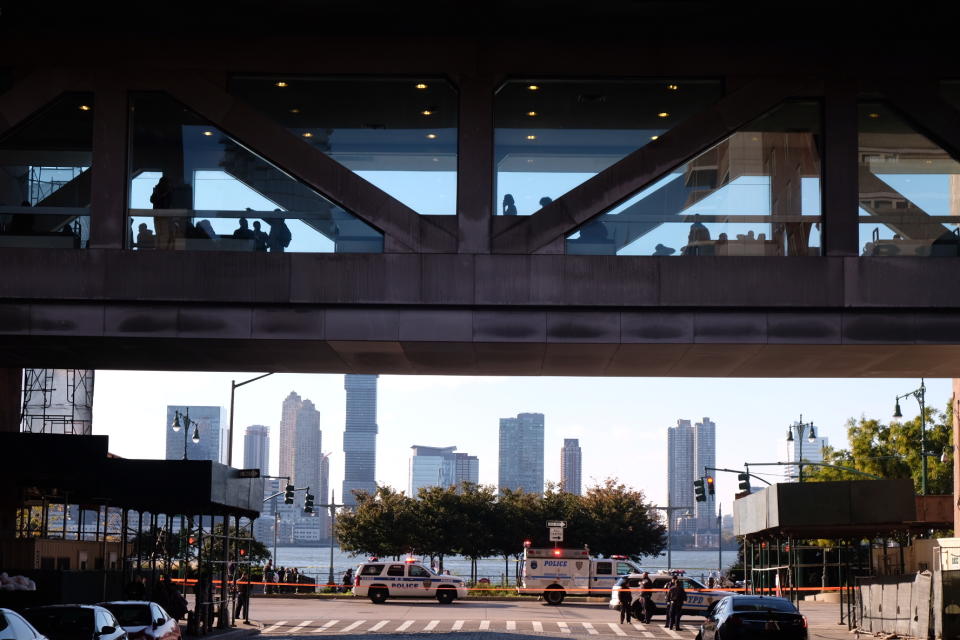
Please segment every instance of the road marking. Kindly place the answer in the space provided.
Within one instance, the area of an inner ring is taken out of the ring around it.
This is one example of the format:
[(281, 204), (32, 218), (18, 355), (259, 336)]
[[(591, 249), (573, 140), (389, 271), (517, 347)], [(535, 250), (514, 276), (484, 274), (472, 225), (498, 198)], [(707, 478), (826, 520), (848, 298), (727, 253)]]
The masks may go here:
[(440, 621), (438, 620), (432, 620), (424, 627), (423, 631), (430, 631), (434, 629), (438, 625)]
[(337, 624), (340, 620), (329, 620), (323, 625), (313, 630), (314, 633), (322, 632)]
[(535, 632), (543, 632), (543, 626), (541, 622), (539, 621), (533, 621), (533, 628)]
[(634, 622), (633, 621), (632, 625), (636, 630), (640, 631), (644, 631), (644, 625), (643, 627), (640, 623)]
[(667, 629), (665, 630), (668, 635), (673, 638), (682, 638), (683, 636), (672, 629)]
[(401, 624), (395, 631), (400, 632), (404, 631), (411, 626), (414, 622), (414, 620), (407, 620)]
[(299, 631), (313, 622), (312, 620), (307, 620), (297, 626), (292, 628), (288, 633), (292, 635)]
[(597, 635), (598, 631), (594, 628), (592, 624), (588, 622), (583, 622), (581, 623), (590, 635)]
[(480, 631), (489, 630), (490, 626), (490, 621), (488, 620), (484, 620), (480, 622), (480, 626), (479, 629)]
[(646, 631), (644, 631), (643, 634), (644, 637), (650, 638), (654, 638), (655, 636), (652, 632)]
[(568, 626), (566, 622), (558, 621), (557, 623), (559, 628), (560, 628), (561, 633), (567, 634), (571, 633), (571, 631)]
[(268, 633), (288, 623), (284, 619), (284, 621), (280, 621), (271, 626), (265, 629), (260, 633)]
[(452, 627), (451, 631), (459, 631), (463, 628), (465, 621), (463, 620), (457, 620)]
[(377, 631), (383, 627), (387, 624), (388, 624), (389, 620), (382, 620), (367, 630), (368, 632), (372, 632)]
[(342, 633), (348, 632), (365, 623), (367, 620), (358, 620), (340, 630), (341, 634)]
[(507, 631), (511, 631), (516, 630), (516, 622), (511, 620), (510, 621), (506, 621), (506, 629)]
[(627, 634), (621, 629), (617, 623), (607, 623), (614, 633), (619, 636), (624, 636)]

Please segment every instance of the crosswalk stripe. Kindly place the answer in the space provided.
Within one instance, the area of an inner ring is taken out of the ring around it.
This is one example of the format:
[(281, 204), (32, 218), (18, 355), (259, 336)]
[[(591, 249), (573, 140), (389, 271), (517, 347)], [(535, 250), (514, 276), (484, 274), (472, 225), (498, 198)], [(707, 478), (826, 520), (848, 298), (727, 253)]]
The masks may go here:
[(646, 631), (644, 631), (643, 634), (644, 637), (650, 638), (654, 638), (655, 636), (652, 632)]
[(644, 631), (644, 625), (643, 627), (640, 623), (634, 622), (633, 621), (632, 625), (636, 630), (640, 631)]
[(454, 624), (452, 628), (452, 631), (460, 631), (464, 625), (465, 621), (463, 620), (457, 620)]
[(377, 631), (389, 623), (389, 620), (383, 620), (366, 630), (369, 632)]
[(313, 622), (312, 620), (306, 620), (300, 624), (295, 627), (291, 628), (288, 633), (292, 635), (296, 633)]
[(583, 622), (581, 623), (590, 635), (597, 635), (599, 632), (595, 629), (591, 623), (587, 622)]
[(543, 626), (541, 622), (537, 621), (533, 621), (533, 627), (535, 632), (543, 632)]
[(412, 625), (415, 621), (413, 620), (407, 620), (401, 624), (395, 631), (400, 632), (404, 631)]
[(672, 629), (667, 629), (665, 630), (668, 635), (673, 638), (682, 638), (683, 636)]
[(607, 623), (608, 625), (615, 634), (619, 636), (624, 636), (627, 634), (615, 623)]
[(480, 622), (480, 625), (479, 630), (483, 631), (484, 630), (489, 630), (490, 626), (490, 621), (488, 620), (484, 620)]
[(325, 631), (336, 624), (340, 621), (335, 619), (327, 621), (324, 625), (312, 630), (315, 633), (317, 633)]
[(288, 623), (284, 620), (278, 622), (271, 626), (265, 629), (260, 633), (268, 633)]
[(511, 620), (506, 622), (506, 630), (510, 631), (512, 630), (516, 630), (516, 622)]
[(432, 620), (424, 627), (423, 631), (430, 631), (434, 629), (438, 625), (440, 621), (438, 620)]
[(366, 622), (365, 620), (357, 620), (340, 630), (341, 634), (352, 630)]
[(568, 626), (566, 622), (558, 621), (557, 623), (562, 633), (567, 634), (571, 633), (571, 631)]

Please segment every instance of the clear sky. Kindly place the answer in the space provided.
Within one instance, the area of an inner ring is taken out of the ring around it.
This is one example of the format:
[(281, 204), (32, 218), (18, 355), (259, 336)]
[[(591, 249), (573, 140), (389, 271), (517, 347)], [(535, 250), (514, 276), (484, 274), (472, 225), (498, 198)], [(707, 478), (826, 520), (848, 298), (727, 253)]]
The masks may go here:
[[(497, 484), (498, 419), (522, 412), (545, 413), (545, 478), (559, 482), (560, 452), (563, 438), (579, 438), (583, 452), (583, 479), (586, 486), (612, 476), (643, 491), (659, 505), (666, 502), (667, 428), (679, 419), (698, 421), (707, 415), (717, 424), (717, 467), (742, 468), (743, 463), (784, 461), (786, 428), (801, 415), (835, 446), (846, 446), (845, 425), (848, 418), (864, 415), (889, 422), (896, 396), (918, 388), (919, 379), (560, 378), (546, 377), (389, 376), (379, 377), (377, 461), (377, 480), (405, 491), (411, 445), (452, 446), (479, 457), (481, 484)], [(124, 457), (163, 458), (167, 405), (221, 405), (227, 424), (231, 381), (253, 378), (257, 373), (202, 373), (123, 371), (96, 371), (93, 433), (110, 435), (110, 451)], [(237, 389), (234, 443), (234, 466), (242, 466), (243, 430), (251, 423), (271, 427), (271, 471), (276, 472), (281, 402), (291, 390), (313, 401), (321, 413), (324, 452), (331, 452), (331, 486), (339, 496), (343, 475), (342, 440), (345, 408), (344, 375), (277, 374)], [(927, 403), (942, 411), (952, 396), (950, 379), (927, 380)], [(735, 474), (718, 475), (718, 496), (727, 514), (737, 487)], [(919, 414), (919, 403), (911, 398), (900, 402), (905, 420)]]

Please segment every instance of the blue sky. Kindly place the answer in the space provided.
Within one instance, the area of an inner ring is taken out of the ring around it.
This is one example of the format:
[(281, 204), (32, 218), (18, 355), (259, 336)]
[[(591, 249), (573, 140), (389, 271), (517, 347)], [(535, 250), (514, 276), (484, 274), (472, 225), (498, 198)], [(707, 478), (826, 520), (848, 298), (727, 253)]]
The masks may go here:
[[(545, 475), (548, 480), (559, 480), (559, 457), (563, 438), (580, 438), (583, 451), (583, 477), (586, 485), (612, 476), (643, 490), (660, 505), (666, 498), (666, 429), (680, 418), (695, 420), (707, 416), (717, 423), (717, 462), (719, 467), (738, 468), (747, 463), (784, 460), (786, 427), (800, 416), (815, 423), (819, 435), (829, 437), (832, 444), (845, 446), (845, 420), (863, 415), (889, 421), (896, 396), (918, 388), (919, 379), (795, 379), (609, 378), (383, 376), (379, 377), (377, 480), (405, 491), (411, 445), (454, 446), (479, 457), (481, 483), (496, 484), (498, 419), (522, 412), (545, 413)], [(111, 451), (125, 457), (163, 458), (166, 404), (221, 405), (226, 422), (231, 380), (242, 381), (258, 373), (97, 371), (94, 411), (94, 433), (111, 435)], [(272, 468), (276, 470), (281, 402), (291, 390), (313, 401), (321, 413), (324, 452), (331, 451), (331, 485), (339, 493), (343, 475), (342, 441), (345, 399), (342, 375), (278, 374), (237, 389), (234, 444), (235, 465), (241, 466), (243, 430), (248, 424), (270, 425)], [(951, 395), (950, 379), (927, 380), (929, 404), (943, 410)], [(718, 492), (726, 513), (736, 490), (736, 477), (729, 474), (718, 477)], [(909, 398), (901, 403), (905, 420), (919, 414), (918, 403)]]

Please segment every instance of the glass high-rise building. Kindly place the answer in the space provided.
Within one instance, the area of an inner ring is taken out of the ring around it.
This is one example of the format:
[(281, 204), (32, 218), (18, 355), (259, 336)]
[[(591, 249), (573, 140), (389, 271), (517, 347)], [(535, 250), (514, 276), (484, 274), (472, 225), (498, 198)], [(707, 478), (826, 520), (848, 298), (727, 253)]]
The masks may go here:
[(565, 492), (577, 495), (581, 495), (582, 452), (579, 443), (579, 439), (564, 439), (564, 443), (561, 452), (561, 490)]
[(321, 489), (322, 436), (320, 428), (320, 414), (309, 399), (304, 399), (296, 417), (296, 429), (294, 471), (294, 484), (299, 488), (310, 487), (311, 493), (315, 494)]
[(501, 418), (499, 433), (499, 455), (498, 486), (500, 490), (509, 489), (521, 489), (528, 493), (542, 494), (544, 485), (544, 415), (540, 413), (520, 413), (514, 418)]
[(477, 456), (472, 456), (464, 452), (455, 453), (456, 470), (455, 468), (455, 481), (458, 485), (463, 482), (468, 482), (474, 484), (479, 484), (479, 461)]
[[(225, 454), (226, 438), (223, 432), (224, 427), (221, 418), (222, 408), (217, 406), (167, 405), (165, 428), (166, 436), (166, 460), (180, 460), (184, 459), (185, 441), (187, 460), (210, 460), (216, 462), (225, 462)], [(180, 431), (173, 431), (172, 426), (177, 411), (181, 414)], [(193, 443), (195, 427), (194, 422), (199, 432), (199, 442)], [(185, 424), (185, 418), (189, 414), (190, 425)], [(184, 434), (187, 430), (186, 441)]]
[(295, 457), (297, 415), (301, 408), (303, 403), (301, 396), (293, 391), (283, 400), (279, 431), (279, 475), (293, 479), (295, 472), (294, 463)]
[(262, 477), (269, 474), (269, 427), (264, 425), (251, 425), (246, 428), (244, 438), (244, 452), (243, 457), (244, 465), (244, 469), (259, 469)]
[(376, 421), (377, 405), (377, 375), (363, 375), (347, 374), (345, 378), (346, 402), (346, 422), (343, 443), (343, 449), (345, 454), (342, 498), (345, 505), (352, 506), (356, 504), (353, 491), (376, 492), (375, 474), (376, 470), (376, 436), (379, 428)]
[(679, 419), (676, 425), (668, 428), (668, 507), (675, 509), (679, 507), (688, 508), (680, 511), (668, 511), (668, 517), (673, 518), (672, 527), (674, 531), (684, 531), (693, 529), (695, 525), (693, 518), (694, 492), (693, 487), (695, 463), (694, 432), (690, 420)]
[[(704, 468), (711, 468), (716, 466), (716, 424), (707, 417), (704, 417), (701, 422), (694, 423), (694, 441), (695, 451), (694, 472), (696, 477), (711, 475), (716, 479), (716, 472), (712, 470), (706, 472)], [(709, 489), (705, 486), (706, 501), (694, 503), (697, 531), (711, 531), (719, 529), (716, 519), (716, 495), (709, 494)]]
[(408, 486), (408, 496), (417, 497), (420, 488), (436, 486), (447, 487), (466, 482), (479, 484), (479, 462), (477, 457), (461, 452), (455, 452), (456, 446), (440, 448), (414, 445), (410, 462)]

